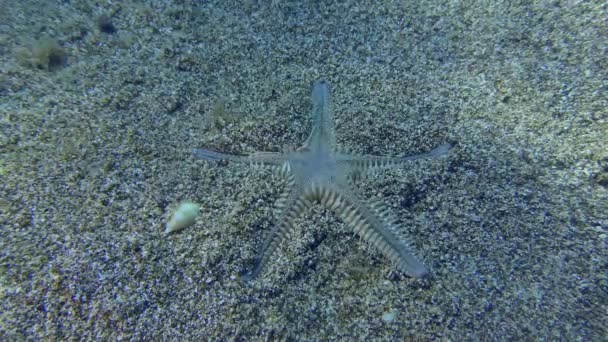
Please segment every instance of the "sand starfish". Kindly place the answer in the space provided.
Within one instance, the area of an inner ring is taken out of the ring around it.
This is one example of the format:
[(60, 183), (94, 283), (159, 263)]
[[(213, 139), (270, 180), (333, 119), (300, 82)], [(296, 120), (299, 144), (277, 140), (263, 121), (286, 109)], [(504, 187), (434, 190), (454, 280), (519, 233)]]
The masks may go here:
[(443, 144), (426, 153), (408, 156), (388, 156), (354, 155), (336, 150), (335, 127), (333, 113), (331, 108), (329, 83), (323, 79), (313, 83), (312, 94), (312, 131), (303, 146), (295, 151), (285, 153), (259, 152), (244, 156), (221, 153), (207, 149), (194, 149), (194, 154), (200, 158), (213, 161), (224, 160), (271, 167), (286, 179), (287, 186), (277, 203), (279, 220), (264, 243), (252, 270), (242, 278), (247, 281), (255, 278), (264, 268), (272, 258), (280, 243), (290, 236), (294, 229), (296, 218), (315, 202), (319, 202), (333, 210), (347, 223), (353, 227), (354, 232), (396, 264), (397, 268), (411, 277), (424, 277), (427, 273), (427, 269), (418, 259), (408, 244), (398, 238), (399, 225), (392, 218), (386, 207), (378, 201), (362, 199), (354, 190), (353, 181), (364, 171), (398, 166), (417, 159), (432, 158), (446, 154), (450, 148), (450, 144)]

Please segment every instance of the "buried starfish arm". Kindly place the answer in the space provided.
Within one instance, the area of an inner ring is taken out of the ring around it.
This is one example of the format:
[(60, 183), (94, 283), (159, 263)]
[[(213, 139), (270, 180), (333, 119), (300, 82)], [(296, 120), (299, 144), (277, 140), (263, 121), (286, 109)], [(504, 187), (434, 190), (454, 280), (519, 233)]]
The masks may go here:
[(193, 148), (193, 154), (197, 157), (201, 159), (212, 161), (225, 161), (223, 160), (230, 161), (243, 162), (247, 162), (246, 156), (242, 156), (224, 153), (208, 149), (202, 148)]
[(193, 152), (195, 156), (201, 159), (212, 161), (231, 161), (235, 162), (256, 164), (265, 165), (282, 165), (285, 159), (281, 153), (267, 152), (258, 152), (248, 155), (237, 155), (219, 152), (210, 149), (202, 148), (194, 148)]

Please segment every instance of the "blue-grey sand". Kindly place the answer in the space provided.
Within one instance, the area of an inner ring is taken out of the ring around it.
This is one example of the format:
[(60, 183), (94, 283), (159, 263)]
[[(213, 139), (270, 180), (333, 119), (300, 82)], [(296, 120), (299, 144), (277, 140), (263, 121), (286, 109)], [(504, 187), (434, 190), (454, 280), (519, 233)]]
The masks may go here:
[[(0, 1), (0, 341), (44, 340), (307, 341), (602, 341), (608, 338), (608, 4), (604, 1), (108, 1)], [(422, 266), (411, 276), (359, 233), (355, 208), (336, 214), (334, 199), (313, 202), (289, 222), (289, 230), (259, 274), (244, 282), (278, 223), (277, 206), (290, 182), (279, 172), (232, 161), (198, 158), (193, 149), (245, 156), (260, 152), (287, 153), (305, 145), (313, 126), (311, 89), (320, 79), (329, 84), (337, 148), (353, 155), (405, 156), (426, 153), (439, 146), (451, 146), (442, 157), (408, 161), (393, 167), (351, 176), (354, 190), (363, 201), (383, 203), (395, 224), (394, 237), (407, 242)], [(183, 202), (194, 208), (183, 225), (173, 214)]]

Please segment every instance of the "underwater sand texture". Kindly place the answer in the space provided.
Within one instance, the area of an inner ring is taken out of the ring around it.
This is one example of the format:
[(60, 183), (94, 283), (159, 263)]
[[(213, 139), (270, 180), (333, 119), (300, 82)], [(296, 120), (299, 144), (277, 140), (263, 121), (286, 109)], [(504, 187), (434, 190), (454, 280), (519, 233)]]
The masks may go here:
[[(0, 17), (0, 340), (53, 339), (308, 340), (522, 340), (601, 340), (607, 337), (608, 315), (608, 181), (607, 10), (605, 2), (550, 1), (497, 3), (428, 1), (310, 2), (199, 1), (95, 2), (2, 1)], [(281, 246), (265, 272), (245, 286), (239, 276), (251, 267), (264, 237), (272, 228), (274, 204), (286, 184), (270, 173), (227, 163), (215, 165), (194, 158), (191, 148), (202, 147), (238, 154), (292, 149), (302, 145), (310, 130), (310, 85), (322, 77), (331, 83), (338, 146), (363, 154), (393, 155), (422, 153), (446, 141), (454, 144), (448, 156), (384, 171), (357, 181), (362, 196), (387, 202), (431, 276), (423, 279), (408, 278), (357, 236), (331, 211), (316, 205), (297, 220), (294, 236)], [(175, 234), (164, 235), (165, 226), (177, 204), (188, 199), (202, 205), (197, 223)]]

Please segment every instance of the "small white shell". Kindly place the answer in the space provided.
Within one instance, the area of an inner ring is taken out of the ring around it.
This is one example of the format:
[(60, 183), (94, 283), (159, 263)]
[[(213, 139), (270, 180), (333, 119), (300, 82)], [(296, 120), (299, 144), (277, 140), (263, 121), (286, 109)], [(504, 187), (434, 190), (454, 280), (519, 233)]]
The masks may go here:
[(164, 233), (166, 234), (178, 231), (183, 229), (195, 223), (196, 218), (199, 214), (200, 210), (200, 206), (196, 203), (187, 201), (180, 204), (172, 216), (169, 222), (167, 223), (166, 228)]
[(397, 315), (398, 312), (396, 310), (393, 310), (383, 313), (382, 318), (383, 321), (387, 323), (392, 323), (395, 319)]

